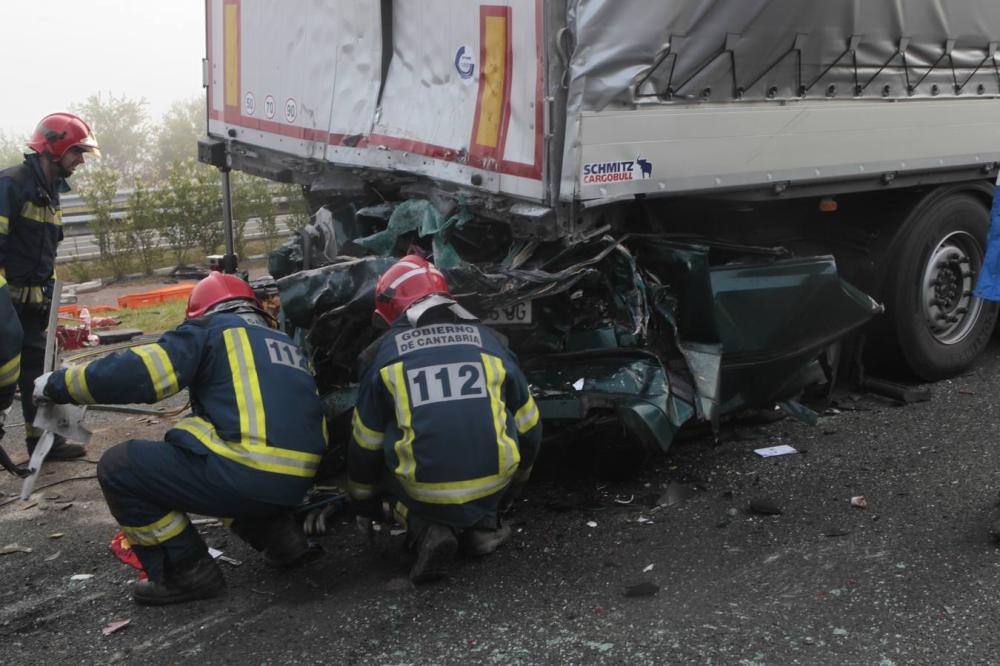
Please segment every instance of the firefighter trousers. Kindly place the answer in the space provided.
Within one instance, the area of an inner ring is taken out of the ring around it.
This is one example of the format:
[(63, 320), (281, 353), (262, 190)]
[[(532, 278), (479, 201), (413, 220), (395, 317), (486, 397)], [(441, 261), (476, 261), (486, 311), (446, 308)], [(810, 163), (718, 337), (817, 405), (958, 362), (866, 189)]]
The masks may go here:
[(208, 477), (209, 455), (201, 455), (163, 441), (131, 440), (110, 448), (102, 457), (97, 468), (98, 479), (110, 510), (121, 527), (150, 578), (158, 582), (173, 572), (184, 569), (207, 553), (206, 545), (186, 514), (191, 513), (231, 519), (233, 531), (257, 550), (263, 549), (272, 525), (287, 517), (288, 507), (258, 501), (249, 497), (241, 489), (223, 486)]
[(27, 438), (38, 438), (42, 433), (32, 425), (37, 409), (32, 398), (34, 382), (43, 372), (48, 315), (37, 306), (15, 303), (14, 307), (20, 321), (23, 333), (23, 339), (21, 357), (21, 370), (18, 382), (21, 398), (21, 406)]

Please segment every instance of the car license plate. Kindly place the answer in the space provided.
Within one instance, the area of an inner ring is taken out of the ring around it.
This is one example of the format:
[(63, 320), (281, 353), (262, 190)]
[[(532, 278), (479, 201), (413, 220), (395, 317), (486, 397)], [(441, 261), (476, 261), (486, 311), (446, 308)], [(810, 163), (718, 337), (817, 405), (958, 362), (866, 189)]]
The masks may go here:
[(484, 317), (483, 322), (490, 325), (528, 325), (532, 323), (532, 301), (526, 301), (499, 308), (493, 309)]

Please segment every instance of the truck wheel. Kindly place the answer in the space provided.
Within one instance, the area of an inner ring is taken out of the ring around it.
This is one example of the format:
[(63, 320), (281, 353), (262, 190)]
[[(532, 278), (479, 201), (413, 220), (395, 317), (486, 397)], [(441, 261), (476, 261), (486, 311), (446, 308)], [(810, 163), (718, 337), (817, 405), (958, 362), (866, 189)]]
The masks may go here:
[(885, 294), (886, 311), (903, 365), (921, 380), (933, 381), (957, 375), (972, 363), (989, 342), (997, 317), (998, 304), (973, 297), (972, 292), (982, 267), (990, 214), (980, 201), (968, 194), (955, 194), (934, 203), (916, 217), (903, 233), (902, 242), (892, 256)]

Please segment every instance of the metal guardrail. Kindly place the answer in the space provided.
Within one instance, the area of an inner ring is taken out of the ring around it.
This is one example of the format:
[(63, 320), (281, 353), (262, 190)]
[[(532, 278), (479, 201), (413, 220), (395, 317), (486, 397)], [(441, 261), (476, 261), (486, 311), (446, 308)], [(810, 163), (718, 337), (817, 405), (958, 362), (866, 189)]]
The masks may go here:
[[(68, 194), (60, 198), (64, 233), (67, 237), (91, 234), (89, 223), (95, 219), (92, 209), (81, 195), (75, 194)], [(111, 213), (111, 218), (116, 220), (126, 218), (128, 213), (128, 201), (134, 190), (128, 189), (118, 191), (112, 200)], [(272, 196), (272, 202), (279, 206), (279, 215), (287, 211), (288, 197), (281, 195)]]

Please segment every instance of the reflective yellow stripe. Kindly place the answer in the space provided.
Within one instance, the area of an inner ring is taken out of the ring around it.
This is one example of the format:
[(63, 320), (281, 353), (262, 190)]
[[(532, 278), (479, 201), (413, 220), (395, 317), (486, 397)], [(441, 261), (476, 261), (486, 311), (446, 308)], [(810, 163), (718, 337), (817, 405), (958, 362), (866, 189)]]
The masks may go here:
[(48, 206), (40, 206), (29, 201), (23, 206), (20, 216), (25, 219), (41, 223), (50, 223), (58, 226), (62, 224), (62, 210), (55, 210)]
[[(0, 269), (0, 288), (2, 288), (6, 286), (7, 282), (6, 281), (5, 274), (2, 269), (1, 271)], [(0, 217), (0, 219), (7, 219), (5, 218), (4, 218)]]
[(70, 395), (77, 404), (92, 404), (96, 403), (89, 390), (86, 380), (85, 372), (87, 365), (81, 366), (73, 366), (67, 369), (64, 376), (67, 389)]
[(380, 374), (383, 381), (393, 398), (395, 406), (397, 424), (403, 434), (401, 438), (393, 445), (399, 461), (395, 474), (402, 479), (415, 480), (416, 464), (412, 448), (414, 437), (411, 420), (411, 413), (408, 393), (404, 377), (404, 370), (402, 361), (380, 369)]
[(396, 501), (393, 508), (393, 514), (395, 519), (400, 526), (404, 528), (408, 528), (408, 507), (400, 501)]
[(481, 357), (485, 369), (487, 389), (490, 398), (491, 408), (498, 445), (499, 473), (508, 479), (520, 462), (520, 455), (514, 440), (507, 434), (507, 410), (503, 399), (502, 388), (507, 374), (500, 359), (483, 353)]
[(11, 300), (16, 303), (33, 304), (41, 304), (44, 300), (44, 295), (42, 287), (38, 286), (33, 287), (9, 285)]
[(240, 431), (242, 435), (242, 444), (246, 446), (267, 445), (265, 414), (254, 358), (246, 330), (242, 328), (227, 329), (223, 334), (234, 385), (235, 396), (240, 420)]
[(0, 365), (0, 387), (6, 387), (16, 383), (20, 375), (20, 363), (21, 355), (19, 353), (2, 365)]
[(365, 484), (348, 479), (348, 492), (351, 497), (357, 500), (364, 500), (369, 499), (374, 496), (376, 488), (374, 485)]
[(201, 417), (189, 417), (178, 423), (175, 428), (189, 433), (214, 453), (254, 469), (281, 474), (310, 478), (314, 477), (320, 461), (320, 455), (267, 446), (253, 445), (225, 440), (219, 437), (211, 423)]
[(377, 451), (381, 450), (385, 437), (384, 433), (371, 429), (364, 425), (357, 409), (355, 409), (352, 421), (353, 427), (353, 436), (358, 445), (366, 450)]
[(329, 435), (327, 421), (325, 417), (322, 420), (322, 432), (324, 443), (324, 448), (328, 447), (329, 443)]
[(422, 502), (436, 504), (462, 504), (502, 491), (509, 483), (511, 479), (511, 473), (494, 475), (468, 480), (455, 482), (423, 483), (401, 478), (400, 483), (408, 496)]
[(240, 59), (239, 54), (239, 24), (238, 5), (225, 3), (223, 8), (224, 76), (225, 106), (236, 106), (240, 105), (239, 74)]
[(162, 518), (155, 522), (145, 526), (137, 527), (122, 526), (123, 531), (130, 544), (145, 546), (157, 546), (179, 535), (189, 525), (189, 520), (185, 514), (175, 511), (171, 511)]
[(481, 98), (475, 143), (481, 146), (495, 148), (498, 144), (503, 113), (505, 79), (510, 74), (506, 71), (507, 51), (509, 42), (507, 34), (508, 28), (506, 16), (487, 16), (482, 19), (483, 49), (483, 60), (481, 68), (481, 76), (484, 82), (481, 88)]
[(9, 218), (5, 216), (0, 216), (0, 234), (9, 234)]
[(162, 400), (180, 391), (176, 374), (168, 355), (161, 345), (154, 343), (133, 348), (131, 351), (141, 358), (150, 376), (155, 392), (157, 400)]
[(515, 414), (515, 422), (517, 429), (520, 434), (524, 434), (536, 425), (539, 419), (539, 412), (533, 398), (529, 393), (527, 401), (524, 404)]

